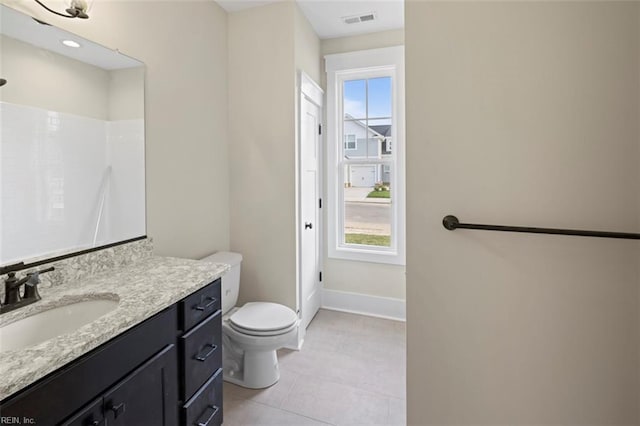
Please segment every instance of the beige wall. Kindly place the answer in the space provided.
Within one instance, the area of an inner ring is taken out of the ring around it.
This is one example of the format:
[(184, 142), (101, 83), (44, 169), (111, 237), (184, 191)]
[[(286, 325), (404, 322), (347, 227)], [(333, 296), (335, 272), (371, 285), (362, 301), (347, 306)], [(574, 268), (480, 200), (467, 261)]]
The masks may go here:
[[(146, 139), (147, 233), (154, 238), (157, 254), (198, 258), (214, 251), (229, 248), (229, 174), (227, 122), (227, 15), (216, 3), (208, 1), (193, 1), (166, 2), (160, 1), (94, 2), (88, 20), (73, 20), (58, 18), (33, 3), (3, 0), (3, 4), (31, 14), (63, 28), (143, 61), (146, 65)], [(56, 2), (51, 7), (62, 7)]]
[(296, 308), (295, 255), (295, 114), (294, 5), (290, 2), (281, 2), (235, 13), (229, 14), (229, 108), (230, 162), (233, 166), (230, 171), (231, 249), (243, 254), (240, 297), (240, 303), (252, 300), (274, 301)]
[(295, 48), (295, 57), (296, 69), (304, 71), (311, 79), (320, 85), (322, 72), (321, 61), (321, 42), (310, 23), (304, 15), (299, 7), (295, 4), (294, 12), (295, 16), (295, 34), (294, 38)]
[(451, 233), (441, 226), (442, 216), (453, 213), (463, 221), (638, 232), (640, 222), (638, 161), (640, 153), (640, 71), (639, 2), (428, 2), (409, 1), (406, 5), (408, 230), (407, 293), (408, 313), (408, 419), (410, 424), (639, 424), (639, 243), (631, 241), (459, 230)]
[[(324, 288), (332, 290), (405, 300), (405, 266), (391, 265), (327, 258), (327, 242), (325, 237), (324, 248), (325, 246), (323, 273)], [(392, 30), (383, 32), (321, 40), (321, 56), (331, 54), (395, 46), (404, 44), (404, 30)], [(326, 73), (324, 69), (325, 62), (323, 57), (322, 62), (322, 74), (321, 83), (326, 92)], [(327, 188), (326, 175), (323, 188)], [(326, 210), (324, 220), (327, 224)]]
[(101, 68), (78, 61), (59, 54), (41, 49), (27, 43), (0, 34), (1, 62), (1, 74), (8, 82), (0, 91), (0, 100), (11, 103), (36, 107), (48, 110), (69, 113), (104, 120), (108, 120), (109, 86), (109, 72)]
[(244, 255), (239, 303), (255, 300), (271, 301), (282, 303), (295, 309), (297, 305), (296, 272), (295, 193), (296, 163), (296, 87), (297, 71), (302, 70), (316, 80), (320, 76), (320, 41), (294, 1), (285, 1), (229, 14), (229, 114), (231, 181), (231, 249)]
[(144, 76), (145, 72), (144, 67), (131, 68), (118, 70), (113, 70), (109, 72), (109, 100), (108, 104), (109, 112), (109, 120), (113, 121), (118, 120), (124, 120), (144, 118)]
[(0, 100), (7, 102), (104, 120), (118, 120), (144, 118), (144, 67), (140, 67), (116, 70), (106, 70), (6, 36), (0, 35), (1, 50), (0, 63), (1, 74), (10, 82), (0, 90)]
[(404, 45), (404, 29), (390, 30), (360, 35), (334, 38), (328, 39), (323, 39), (321, 43), (321, 54), (324, 55), (348, 52), (353, 51)]
[(391, 30), (354, 36), (341, 37), (321, 40), (321, 54), (322, 58), (321, 86), (326, 89), (326, 81), (325, 62), (324, 57), (325, 55), (380, 48), (404, 45), (404, 29)]

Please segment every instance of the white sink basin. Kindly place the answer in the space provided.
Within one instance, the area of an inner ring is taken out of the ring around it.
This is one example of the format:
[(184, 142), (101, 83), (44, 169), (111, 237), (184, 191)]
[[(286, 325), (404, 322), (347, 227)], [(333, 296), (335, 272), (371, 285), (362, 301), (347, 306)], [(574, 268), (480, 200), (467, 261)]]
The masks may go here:
[(118, 306), (118, 301), (112, 300), (100, 299), (77, 302), (41, 312), (0, 327), (0, 352), (15, 350), (31, 346), (66, 333), (71, 332), (95, 320), (113, 310)]

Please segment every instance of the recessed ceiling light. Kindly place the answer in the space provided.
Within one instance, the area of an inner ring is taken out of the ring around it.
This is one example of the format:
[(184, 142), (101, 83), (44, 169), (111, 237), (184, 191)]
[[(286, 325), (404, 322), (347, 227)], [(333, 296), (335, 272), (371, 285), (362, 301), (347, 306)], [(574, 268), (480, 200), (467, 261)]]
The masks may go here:
[(81, 46), (78, 42), (71, 40), (63, 40), (60, 42), (66, 46), (74, 48), (78, 48)]

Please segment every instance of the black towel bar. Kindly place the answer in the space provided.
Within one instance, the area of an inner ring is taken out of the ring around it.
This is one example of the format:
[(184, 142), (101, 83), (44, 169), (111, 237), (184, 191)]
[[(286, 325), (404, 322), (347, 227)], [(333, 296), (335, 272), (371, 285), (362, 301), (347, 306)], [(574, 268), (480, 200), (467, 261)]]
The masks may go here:
[(525, 227), (514, 226), (490, 225), (460, 223), (457, 217), (452, 215), (448, 215), (443, 218), (443, 226), (447, 229), (452, 231), (456, 229), (469, 229), (495, 231), (510, 232), (531, 233), (542, 234), (563, 235), (580, 236), (606, 238), (631, 239), (640, 240), (640, 233), (629, 233), (611, 232), (593, 231), (549, 228)]

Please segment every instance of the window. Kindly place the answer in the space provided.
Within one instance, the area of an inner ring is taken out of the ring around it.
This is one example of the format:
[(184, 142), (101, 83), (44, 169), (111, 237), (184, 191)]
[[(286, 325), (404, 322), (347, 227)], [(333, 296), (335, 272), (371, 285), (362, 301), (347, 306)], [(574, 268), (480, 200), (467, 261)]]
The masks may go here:
[(344, 149), (347, 150), (357, 150), (357, 144), (356, 135), (354, 134), (346, 134), (345, 136)]
[(404, 124), (404, 86), (403, 47), (388, 48), (326, 56), (329, 109), (327, 113), (328, 121), (327, 165), (328, 195), (328, 257), (345, 259), (397, 264), (404, 264), (404, 154), (403, 150)]

